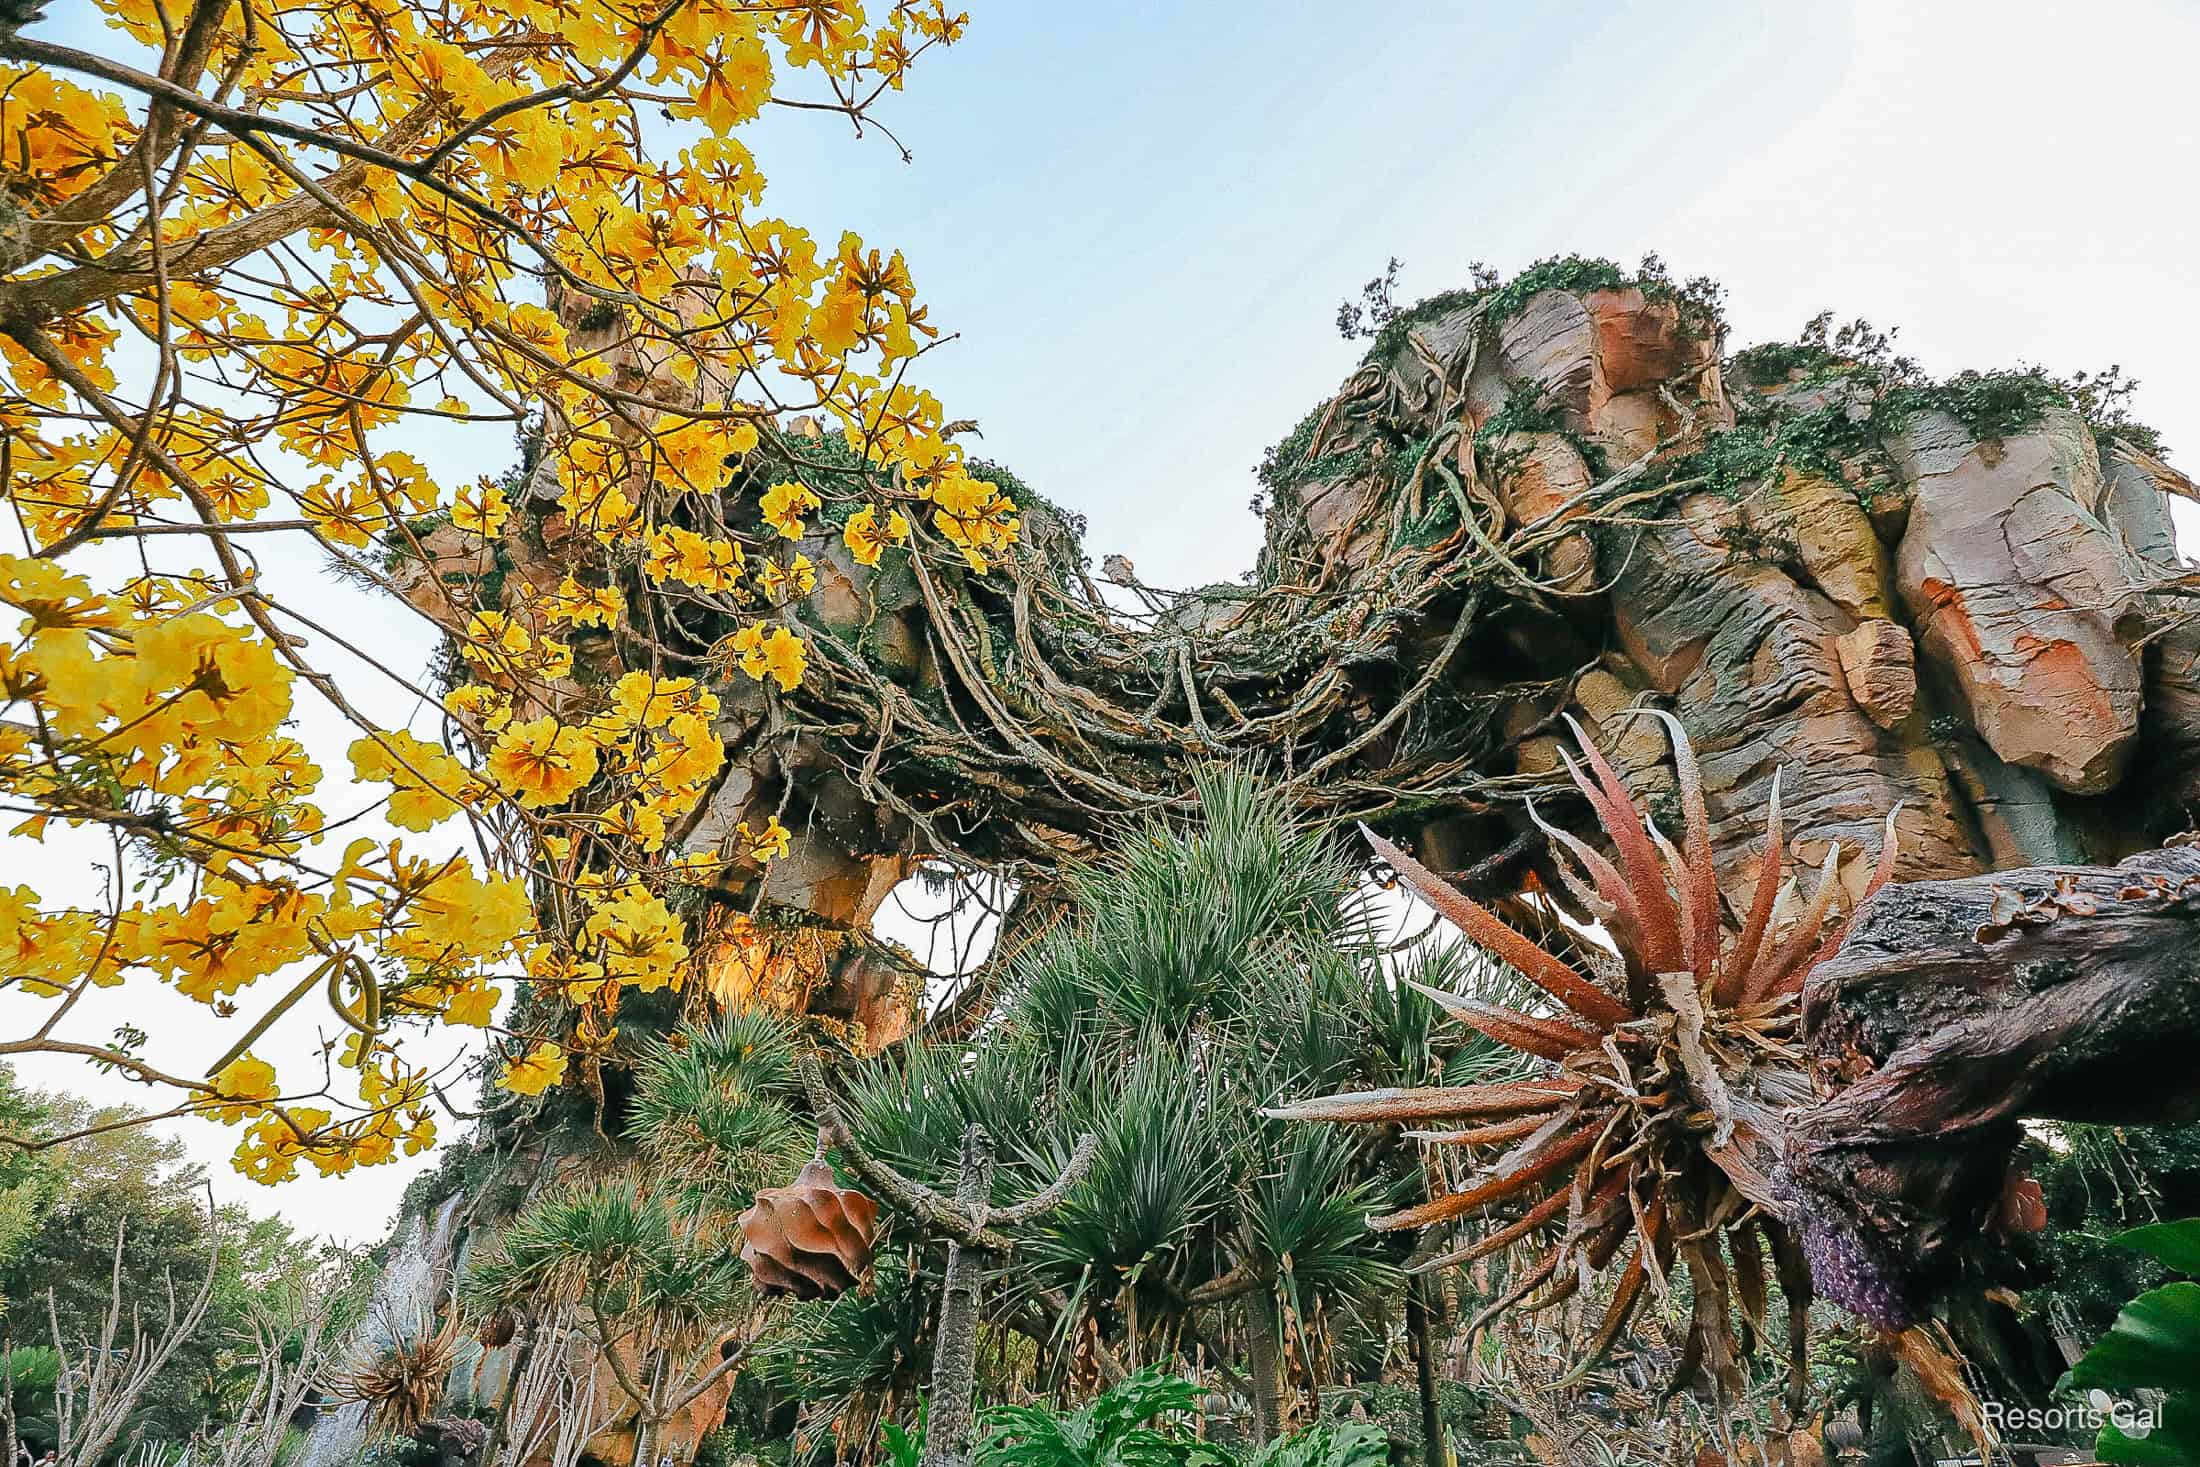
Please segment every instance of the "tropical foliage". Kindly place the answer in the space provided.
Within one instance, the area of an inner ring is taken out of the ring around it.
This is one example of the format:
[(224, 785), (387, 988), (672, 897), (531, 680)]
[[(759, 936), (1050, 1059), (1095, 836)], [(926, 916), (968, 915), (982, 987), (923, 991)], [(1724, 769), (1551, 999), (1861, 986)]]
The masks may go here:
[(985, 1467), (1380, 1467), (1388, 1449), (1381, 1431), (1365, 1423), (1321, 1423), (1279, 1438), (1246, 1456), (1201, 1439), (1186, 1427), (1197, 1415), (1201, 1393), (1197, 1385), (1148, 1368), (1111, 1387), (1071, 1413), (1041, 1406), (1003, 1406), (986, 1413), (986, 1432), (975, 1457)]
[(464, 1283), (465, 1303), (476, 1320), (572, 1321), (589, 1339), (643, 1423), (645, 1436), (742, 1363), (740, 1349), (711, 1350), (751, 1302), (750, 1277), (740, 1258), (736, 1219), (760, 1187), (789, 1170), (807, 1150), (807, 1136), (792, 1110), (792, 1056), (784, 1020), (756, 1011), (681, 1032), (652, 1051), (642, 1066), (626, 1129), (636, 1160), (612, 1174), (555, 1185), (533, 1200), (475, 1260)]
[(2130, 1229), (2114, 1238), (2115, 1245), (2146, 1256), (2183, 1278), (2142, 1294), (2126, 1305), (2111, 1328), (2070, 1371), (2064, 1384), (2074, 1391), (2109, 1392), (2110, 1415), (2097, 1444), (2102, 1460), (2115, 1463), (2170, 1464), (2200, 1460), (2200, 1314), (2200, 1268), (2200, 1218)]
[[(1366, 1232), (1363, 1219), (1419, 1183), (1418, 1157), (1377, 1137), (1351, 1146), (1258, 1115), (1258, 1107), (1317, 1084), (1386, 1083), (1476, 1072), (1501, 1060), (1479, 1035), (1448, 1049), (1432, 1031), (1438, 1010), (1418, 990), (1393, 985), (1352, 863), (1324, 833), (1297, 825), (1248, 773), (1216, 768), (1200, 778), (1200, 819), (1190, 826), (1154, 822), (1124, 842), (1118, 853), (1071, 877), (1071, 913), (1014, 964), (975, 1045), (911, 1042), (876, 1064), (842, 1069), (848, 1123), (866, 1149), (928, 1183), (946, 1179), (965, 1124), (983, 1124), (1004, 1149), (995, 1194), (1004, 1204), (1057, 1176), (1082, 1133), (1099, 1139), (1091, 1173), (1019, 1248), (1000, 1311), (1043, 1346), (1030, 1382), (1041, 1386), (1165, 1361), (1234, 1341), (1252, 1364), (1256, 1400), (1271, 1413), (1287, 1373), (1305, 1386), (1314, 1361), (1383, 1345), (1388, 1313), (1402, 1286), (1403, 1250)], [(785, 1383), (805, 1399), (837, 1399), (855, 1383), (825, 1347), (826, 1336), (874, 1307), (850, 1298), (822, 1310), (818, 1332), (782, 1358)], [(1436, 946), (1407, 960), (1423, 986), (1496, 985), (1497, 972), (1463, 946)], [(890, 1393), (913, 1377), (877, 1374), (864, 1386)]]
[[(1249, 1360), (1257, 1425), (1274, 1437), (1292, 1408), (1311, 1418), (1324, 1385), (1390, 1357), (1405, 1251), (1364, 1224), (1423, 1184), (1418, 1151), (1375, 1136), (1341, 1147), (1317, 1131), (1262, 1117), (1259, 1107), (1316, 1085), (1486, 1078), (1518, 1067), (1481, 1035), (1445, 1036), (1426, 989), (1504, 997), (1519, 985), (1467, 946), (1442, 942), (1391, 956), (1356, 867), (1333, 837), (1297, 823), (1254, 775), (1220, 767), (1202, 775), (1197, 819), (1149, 822), (1114, 855), (1073, 876), (1071, 910), (1013, 964), (970, 1041), (912, 1040), (875, 1059), (844, 1058), (831, 1070), (835, 1106), (868, 1154), (949, 1193), (965, 1126), (984, 1124), (1001, 1150), (993, 1196), (1005, 1206), (1059, 1176), (1083, 1133), (1097, 1139), (1091, 1171), (1060, 1205), (1020, 1231), (1013, 1267), (988, 1290), (986, 1392), (1080, 1391), (1219, 1349)], [(622, 1116), (632, 1162), (583, 1172), (536, 1195), (471, 1266), (465, 1296), (476, 1319), (567, 1304), (602, 1346), (684, 1361), (720, 1335), (739, 1341), (735, 1415), (865, 1443), (881, 1423), (907, 1425), (928, 1369), (944, 1249), (917, 1218), (887, 1209), (869, 1282), (831, 1302), (784, 1303), (755, 1316), (732, 1222), (760, 1188), (784, 1182), (809, 1150), (814, 1121), (792, 1076), (793, 1023), (761, 1009), (677, 1032), (647, 1056)], [(704, 1349), (702, 1375), (722, 1362)]]

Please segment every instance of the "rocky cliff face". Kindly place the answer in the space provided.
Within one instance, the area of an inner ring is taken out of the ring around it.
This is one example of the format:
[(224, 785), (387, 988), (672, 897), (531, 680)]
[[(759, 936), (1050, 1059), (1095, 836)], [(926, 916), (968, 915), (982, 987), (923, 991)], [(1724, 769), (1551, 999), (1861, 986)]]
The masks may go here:
[[(797, 832), (789, 858), (728, 876), (720, 909), (837, 937), (800, 947), (803, 1001), (884, 1043), (913, 1021), (908, 964), (867, 940), (871, 918), (896, 883), (933, 857), (1013, 874), (1039, 905), (1060, 862), (1113, 840), (1126, 818), (1184, 803), (1193, 766), (1218, 756), (1265, 762), (1313, 812), (1370, 819), (1463, 869), (1530, 831), (1522, 798), (1554, 781), (1560, 716), (1575, 715), (1655, 785), (1657, 736), (1627, 708), (1649, 702), (1679, 713), (1701, 752), (1730, 885), (1750, 879), (1759, 813), (1779, 769), (1797, 854), (1811, 861), (1839, 840), (1844, 881), (1860, 889), (1878, 823), (1899, 802), (1906, 878), (2053, 860), (2114, 860), (2184, 827), (2200, 785), (2200, 640), (2158, 588), (2178, 573), (2166, 502), (2194, 489), (2102, 395), (2031, 372), (1926, 381), (1872, 337), (1815, 338), (1730, 355), (1706, 290), (1573, 258), (1424, 303), (1386, 323), (1361, 369), (1272, 453), (1263, 471), (1268, 542), (1248, 582), (1177, 594), (1136, 585), (1105, 599), (1090, 578), (1074, 520), (988, 466), (1025, 508), (1026, 544), (989, 576), (972, 575), (936, 542), (860, 566), (836, 533), (865, 467), (815, 425), (790, 425), (729, 473), (720, 518), (753, 527), (757, 485), (790, 474), (816, 487), (827, 507), (798, 549), (816, 566), (816, 591), (780, 613), (811, 643), (811, 675), (786, 696), (729, 673), (719, 640), (747, 618), (738, 608), (652, 607), (653, 587), (565, 525), (551, 474), (527, 475), (512, 528), (494, 545), (443, 526), (404, 573), (410, 600), (457, 628), (478, 608), (532, 620), (565, 574), (625, 591), (627, 619), (576, 648), (576, 678), (602, 680), (639, 665), (705, 677), (722, 698), (727, 774), (679, 836), (688, 849), (716, 849), (737, 823), (784, 813)], [(632, 388), (699, 395), (618, 341), (617, 325), (588, 324)], [(759, 951), (753, 925), (710, 960), (745, 972), (787, 962)], [(1518, 860), (1483, 874), (1495, 896), (1519, 878)]]
[[(1843, 878), (1860, 889), (1879, 822), (1899, 803), (1904, 876), (1950, 875), (2046, 860), (2114, 860), (2188, 824), (2192, 640), (2154, 589), (2179, 573), (2166, 504), (2193, 486), (2150, 452), (2144, 431), (2088, 422), (2055, 383), (2035, 373), (1927, 384), (1895, 362), (1804, 345), (1726, 359), (1709, 309), (1657, 284), (1579, 287), (1554, 270), (1554, 284), (1508, 302), (1489, 291), (1393, 325), (1339, 402), (1374, 405), (1300, 461), (1346, 464), (1347, 472), (1275, 474), (1271, 558), (1293, 557), (1343, 581), (1382, 550), (1369, 533), (1390, 488), (1382, 449), (1460, 425), (1450, 466), (1515, 535), (1575, 514), (1589, 524), (1538, 549), (1506, 589), (1507, 640), (1537, 676), (1490, 682), (1505, 706), (1505, 758), (1524, 776), (1556, 766), (1555, 714), (1571, 711), (1654, 784), (1660, 739), (1626, 709), (1648, 702), (1677, 711), (1697, 742), (1732, 881), (1754, 865), (1747, 848), (1778, 769), (1798, 855), (1815, 863), (1830, 839), (1843, 842)], [(1632, 504), (1591, 488), (1631, 480)]]

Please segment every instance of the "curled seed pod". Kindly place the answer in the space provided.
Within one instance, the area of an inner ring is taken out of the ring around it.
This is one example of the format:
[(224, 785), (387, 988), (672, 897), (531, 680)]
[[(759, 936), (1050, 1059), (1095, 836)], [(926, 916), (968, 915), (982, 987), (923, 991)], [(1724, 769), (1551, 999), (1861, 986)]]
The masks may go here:
[(1868, 1443), (1868, 1436), (1859, 1423), (1843, 1417), (1827, 1424), (1824, 1434), (1826, 1445), (1833, 1450), (1842, 1452), (1861, 1451)]
[(837, 1187), (832, 1169), (822, 1158), (813, 1158), (787, 1187), (759, 1191), (752, 1206), (737, 1220), (743, 1239), (740, 1255), (751, 1270), (759, 1296), (788, 1295), (807, 1300), (835, 1298), (856, 1285), (870, 1271), (877, 1210), (877, 1202), (862, 1193)]

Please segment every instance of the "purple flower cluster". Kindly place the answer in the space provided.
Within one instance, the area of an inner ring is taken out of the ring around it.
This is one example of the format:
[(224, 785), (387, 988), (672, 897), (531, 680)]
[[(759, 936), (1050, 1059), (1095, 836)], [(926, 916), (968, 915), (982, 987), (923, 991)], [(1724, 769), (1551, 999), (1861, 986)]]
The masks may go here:
[(1799, 1228), (1803, 1251), (1818, 1294), (1868, 1323), (1889, 1331), (1901, 1331), (1915, 1322), (1917, 1314), (1900, 1273), (1884, 1249), (1837, 1218), (1831, 1217), (1822, 1209), (1800, 1209)]

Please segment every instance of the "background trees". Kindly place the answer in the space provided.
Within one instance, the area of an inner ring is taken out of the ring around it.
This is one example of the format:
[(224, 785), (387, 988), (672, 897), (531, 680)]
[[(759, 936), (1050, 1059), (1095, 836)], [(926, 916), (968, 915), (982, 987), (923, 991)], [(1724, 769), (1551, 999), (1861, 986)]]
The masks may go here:
[[(80, 1366), (100, 1339), (108, 1311), (120, 1297), (124, 1345), (134, 1312), (150, 1330), (159, 1325), (171, 1290), (185, 1303), (215, 1271), (205, 1320), (183, 1338), (138, 1398), (117, 1441), (178, 1441), (224, 1426), (253, 1404), (265, 1365), (309, 1348), (308, 1332), (324, 1351), (362, 1307), (374, 1261), (299, 1238), (281, 1218), (255, 1217), (239, 1205), (211, 1209), (201, 1173), (184, 1161), (176, 1139), (135, 1124), (127, 1112), (95, 1110), (73, 1097), (26, 1090), (0, 1069), (0, 1103), (19, 1142), (94, 1129), (95, 1134), (51, 1150), (15, 1151), (7, 1197), (12, 1232), (0, 1275), (0, 1333), (16, 1356), (34, 1364), (57, 1344)], [(54, 1382), (50, 1372), (34, 1371), (14, 1391), (18, 1434), (38, 1451), (54, 1447)]]

